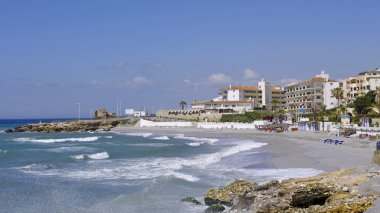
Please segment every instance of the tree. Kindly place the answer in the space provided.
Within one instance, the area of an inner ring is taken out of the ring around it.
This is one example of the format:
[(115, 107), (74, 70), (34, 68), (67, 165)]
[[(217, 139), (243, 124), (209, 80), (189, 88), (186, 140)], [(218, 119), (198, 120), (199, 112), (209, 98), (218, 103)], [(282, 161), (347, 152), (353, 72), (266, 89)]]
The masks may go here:
[(179, 102), (179, 107), (180, 105), (181, 110), (185, 110), (184, 109), (187, 104), (186, 102), (182, 100), (182, 101)]
[(272, 104), (272, 108), (275, 109), (277, 108), (280, 102), (279, 100), (275, 99), (274, 98), (271, 102)]
[(375, 102), (376, 95), (374, 91), (370, 91), (366, 94), (361, 96), (359, 96), (354, 100), (353, 105), (354, 108), (359, 117), (362, 117), (368, 113), (372, 110), (371, 108)]
[(332, 97), (336, 98), (338, 102), (338, 106), (340, 106), (340, 99), (341, 101), (344, 97), (343, 95), (344, 93), (343, 89), (340, 87), (338, 87), (331, 90), (331, 97)]

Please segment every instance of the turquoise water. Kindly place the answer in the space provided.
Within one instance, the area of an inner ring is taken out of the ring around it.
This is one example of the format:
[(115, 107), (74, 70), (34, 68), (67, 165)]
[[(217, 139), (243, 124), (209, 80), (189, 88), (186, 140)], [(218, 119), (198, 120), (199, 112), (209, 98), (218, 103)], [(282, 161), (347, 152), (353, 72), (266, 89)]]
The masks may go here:
[(222, 186), (238, 178), (244, 178), (259, 182), (274, 178), (279, 179), (293, 177), (314, 175), (321, 171), (310, 169), (280, 169), (270, 168), (267, 163), (271, 155), (262, 151), (260, 147), (266, 144), (252, 141), (243, 141), (218, 138), (206, 138), (186, 137), (182, 135), (154, 135), (147, 132), (141, 132), (133, 134), (101, 133), (59, 134), (24, 133), (10, 134), (0, 133), (0, 206), (1, 212), (203, 212), (206, 206), (196, 206), (180, 202), (181, 197), (192, 196), (202, 201), (204, 192), (211, 187)]

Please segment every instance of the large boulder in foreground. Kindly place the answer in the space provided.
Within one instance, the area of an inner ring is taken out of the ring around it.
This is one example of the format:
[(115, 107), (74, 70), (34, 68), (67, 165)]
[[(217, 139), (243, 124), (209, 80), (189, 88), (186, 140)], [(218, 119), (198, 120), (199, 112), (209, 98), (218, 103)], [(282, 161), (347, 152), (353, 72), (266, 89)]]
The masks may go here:
[(375, 181), (380, 181), (380, 172), (358, 172), (354, 170), (343, 170), (338, 172), (322, 174), (314, 177), (306, 178), (289, 179), (281, 182), (275, 181), (271, 181), (258, 185), (254, 183), (242, 180), (235, 181), (223, 188), (210, 189), (205, 195), (205, 201), (206, 205), (220, 205), (231, 206), (227, 211), (236, 213), (245, 212), (286, 212), (293, 213), (297, 212), (301, 213), (318, 212), (363, 212), (370, 208), (378, 195), (371, 193), (366, 193), (360, 194), (360, 185), (366, 183), (371, 179), (375, 178)]
[(257, 184), (253, 182), (249, 182), (244, 180), (236, 180), (236, 181), (230, 184), (223, 188), (214, 188), (205, 193), (205, 197), (204, 200), (206, 205), (221, 204), (228, 206), (231, 206), (234, 196), (240, 195), (246, 192), (247, 191), (252, 190)]

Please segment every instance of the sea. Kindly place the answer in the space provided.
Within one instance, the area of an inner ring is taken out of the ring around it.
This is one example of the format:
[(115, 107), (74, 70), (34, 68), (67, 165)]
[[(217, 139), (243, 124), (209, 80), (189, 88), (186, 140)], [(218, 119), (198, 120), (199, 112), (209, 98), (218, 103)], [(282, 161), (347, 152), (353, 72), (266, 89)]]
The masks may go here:
[(0, 212), (140, 212), (144, 213), (157, 212), (203, 212), (208, 206), (185, 203), (180, 199), (190, 196), (203, 202), (203, 194), (212, 187), (220, 187), (241, 178), (261, 183), (271, 179), (281, 180), (294, 177), (306, 177), (318, 174), (323, 171), (308, 168), (291, 168), (283, 169), (273, 168), (268, 162), (273, 156), (261, 148), (267, 144), (259, 141), (230, 139), (226, 138), (202, 138), (189, 135), (177, 134), (158, 135), (142, 130), (138, 132), (128, 133), (107, 132), (103, 133), (4, 133), (3, 130), (25, 124), (40, 122), (50, 122), (64, 119), (34, 120), (0, 120)]

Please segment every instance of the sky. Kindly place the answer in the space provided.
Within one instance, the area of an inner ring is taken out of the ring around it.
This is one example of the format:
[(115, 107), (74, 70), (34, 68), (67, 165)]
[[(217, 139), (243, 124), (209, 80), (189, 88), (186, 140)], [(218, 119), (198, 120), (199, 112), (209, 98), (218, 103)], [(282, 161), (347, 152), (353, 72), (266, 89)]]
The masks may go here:
[(254, 85), (262, 78), (274, 84), (286, 84), (299, 80), (305, 80), (325, 70), (334, 79), (340, 79), (380, 67), (380, 19), (378, 15), (379, 0), (321, 0), (317, 1), (297, 0), (268, 0), (264, 1), (246, 0), (194, 0), (190, 1), (168, 0), (133, 1), (123, 0), (68, 0), (62, 1), (40, 0), (0, 0), (0, 118), (63, 118), (76, 117), (78, 113), (77, 103), (81, 103), (81, 113), (83, 117), (90, 117), (90, 112), (102, 106), (116, 112), (117, 101), (121, 100), (122, 108), (147, 109), (151, 112), (158, 109), (179, 109), (178, 103), (183, 100), (190, 104), (194, 100), (206, 100), (216, 97), (219, 89), (231, 84)]

